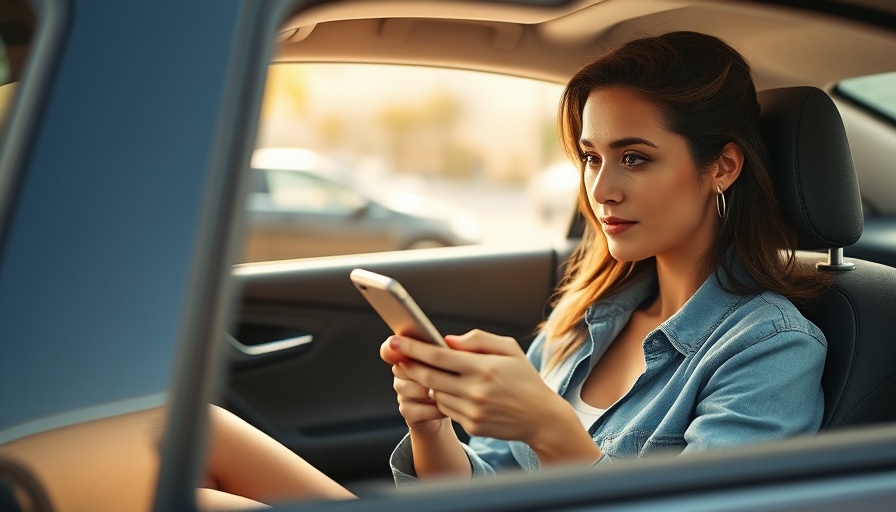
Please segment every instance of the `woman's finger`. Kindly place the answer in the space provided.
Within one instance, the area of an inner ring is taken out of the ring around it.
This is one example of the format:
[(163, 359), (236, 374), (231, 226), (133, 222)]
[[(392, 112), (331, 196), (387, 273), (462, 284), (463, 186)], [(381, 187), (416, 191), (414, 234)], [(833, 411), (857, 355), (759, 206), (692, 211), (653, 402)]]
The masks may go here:
[(434, 391), (435, 398), (433, 402), (436, 408), (442, 416), (446, 416), (457, 423), (463, 425), (467, 422), (467, 416), (462, 412), (465, 404), (464, 400), (445, 392)]
[(394, 365), (399, 362), (407, 360), (407, 356), (404, 355), (392, 348), (390, 344), (393, 337), (391, 336), (381, 344), (380, 351), (380, 356), (382, 360), (389, 364)]
[(411, 361), (406, 362), (393, 365), (392, 370), (395, 380), (393, 387), (398, 392), (406, 395), (410, 397), (418, 397), (427, 394), (431, 387), (417, 382), (414, 377), (405, 370), (408, 366), (417, 366), (429, 369), (430, 367)]
[(402, 369), (402, 365), (398, 364), (394, 364), (391, 368), (392, 368), (392, 372), (394, 377), (401, 379), (407, 380), (409, 379), (405, 372)]
[(407, 424), (411, 428), (415, 428), (424, 423), (435, 420), (441, 420), (447, 416), (436, 407), (430, 404), (422, 404), (415, 402), (405, 402), (399, 404), (399, 411)]
[(445, 341), (452, 349), (469, 352), (499, 355), (519, 356), (524, 354), (519, 344), (514, 338), (497, 335), (476, 329), (474, 329), (462, 335), (449, 335), (445, 336)]
[(389, 339), (390, 349), (410, 359), (422, 362), (431, 367), (454, 373), (461, 373), (471, 368), (473, 362), (470, 357), (474, 354), (453, 350), (410, 338), (398, 336), (394, 336)]
[(429, 388), (427, 388), (408, 380), (396, 378), (393, 383), (393, 388), (399, 396), (399, 400), (406, 399), (427, 403), (431, 403), (432, 399), (429, 395)]
[(462, 377), (454, 373), (448, 372), (411, 360), (404, 362), (398, 364), (399, 370), (408, 380), (413, 382), (427, 390), (434, 389), (454, 394), (460, 394), (466, 386)]

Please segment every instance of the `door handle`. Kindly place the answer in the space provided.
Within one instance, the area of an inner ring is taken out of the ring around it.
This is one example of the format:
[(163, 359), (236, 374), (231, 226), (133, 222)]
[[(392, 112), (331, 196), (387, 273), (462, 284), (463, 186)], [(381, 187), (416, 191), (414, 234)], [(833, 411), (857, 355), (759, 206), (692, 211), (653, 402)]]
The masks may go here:
[(231, 345), (244, 354), (251, 357), (257, 356), (268, 355), (309, 344), (313, 342), (313, 335), (308, 334), (298, 336), (254, 345), (245, 345), (232, 336), (228, 336)]

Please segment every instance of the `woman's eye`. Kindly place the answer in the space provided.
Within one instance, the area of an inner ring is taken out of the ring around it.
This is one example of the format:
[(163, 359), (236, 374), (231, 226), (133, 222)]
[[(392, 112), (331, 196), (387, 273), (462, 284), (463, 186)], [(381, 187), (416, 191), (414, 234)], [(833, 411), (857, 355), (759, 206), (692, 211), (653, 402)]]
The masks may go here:
[(600, 161), (600, 160), (597, 156), (593, 155), (584, 155), (582, 159), (585, 165), (591, 167), (599, 165)]
[(636, 154), (627, 154), (622, 157), (622, 164), (629, 167), (635, 167), (642, 164), (648, 160), (643, 157)]

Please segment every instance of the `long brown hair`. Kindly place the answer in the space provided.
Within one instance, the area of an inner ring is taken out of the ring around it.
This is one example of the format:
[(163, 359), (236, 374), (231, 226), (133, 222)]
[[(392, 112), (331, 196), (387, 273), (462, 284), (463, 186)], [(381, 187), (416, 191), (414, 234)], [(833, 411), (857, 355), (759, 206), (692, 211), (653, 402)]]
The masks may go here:
[[(807, 307), (831, 281), (828, 275), (803, 271), (795, 262), (796, 231), (782, 213), (770, 174), (770, 163), (759, 127), (760, 110), (749, 65), (739, 53), (717, 37), (692, 32), (675, 32), (631, 41), (586, 65), (571, 78), (562, 95), (558, 122), (561, 141), (568, 156), (581, 166), (583, 159), (579, 144), (584, 106), (591, 92), (598, 88), (616, 86), (633, 91), (657, 107), (667, 129), (684, 137), (687, 141), (691, 158), (703, 179), (728, 142), (737, 144), (745, 156), (741, 175), (725, 192), (728, 208), (716, 237), (697, 265), (707, 276), (718, 268), (726, 278), (725, 288), (735, 294), (754, 294), (768, 289), (786, 297), (799, 307)], [(586, 309), (595, 301), (617, 290), (635, 276), (652, 267), (654, 258), (636, 262), (621, 262), (610, 256), (606, 239), (588, 202), (588, 194), (580, 178), (579, 207), (586, 221), (583, 239), (566, 264), (565, 276), (555, 294), (553, 315), (541, 327), (547, 336), (548, 370), (573, 353), (585, 339), (582, 324)], [(744, 280), (734, 273), (730, 253), (742, 263), (750, 276)]]

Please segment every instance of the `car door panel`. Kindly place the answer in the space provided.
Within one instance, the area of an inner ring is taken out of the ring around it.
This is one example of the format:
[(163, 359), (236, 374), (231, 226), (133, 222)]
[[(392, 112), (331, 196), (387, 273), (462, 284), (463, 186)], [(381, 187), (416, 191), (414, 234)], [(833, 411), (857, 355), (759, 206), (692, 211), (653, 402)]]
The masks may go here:
[(226, 385), (227, 406), (298, 453), (330, 475), (343, 481), (374, 476), (388, 477), (387, 456), (407, 430), (398, 412), (390, 368), (379, 359), (379, 346), (391, 332), (349, 281), (349, 271), (358, 267), (390, 275), (400, 281), (443, 334), (462, 333), (475, 328), (513, 337), (527, 347), (539, 322), (544, 318), (548, 301), (557, 281), (558, 260), (568, 254), (568, 248), (496, 249), (465, 247), (340, 257), (238, 266), (234, 274), (241, 292), (237, 323), (232, 330), (237, 341), (250, 347), (301, 337), (308, 342), (254, 358), (232, 348), (231, 368)]

